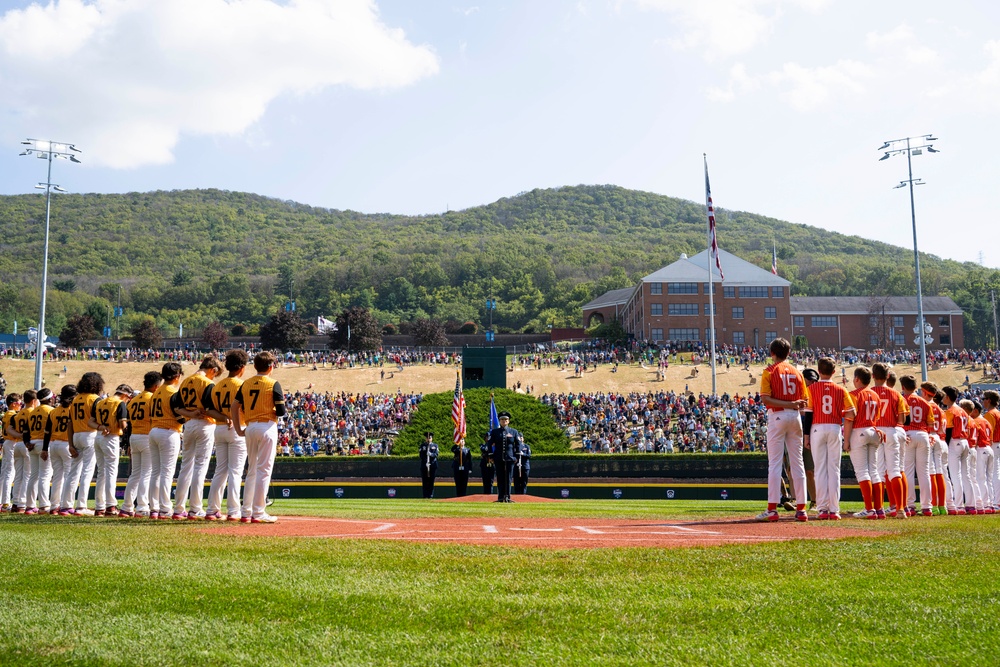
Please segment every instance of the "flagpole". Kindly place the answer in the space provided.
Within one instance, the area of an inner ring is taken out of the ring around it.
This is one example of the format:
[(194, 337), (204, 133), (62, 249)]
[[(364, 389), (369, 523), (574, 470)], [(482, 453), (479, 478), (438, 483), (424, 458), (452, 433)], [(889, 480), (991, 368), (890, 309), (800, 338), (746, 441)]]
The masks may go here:
[(712, 265), (713, 257), (711, 219), (713, 214), (709, 184), (707, 161), (707, 155), (703, 153), (706, 184), (706, 205), (708, 213), (707, 226), (707, 250), (706, 257), (709, 279), (708, 283), (709, 301), (709, 314), (710, 322), (709, 333), (711, 361), (712, 394), (717, 395), (717, 374), (716, 351), (714, 305), (714, 283)]

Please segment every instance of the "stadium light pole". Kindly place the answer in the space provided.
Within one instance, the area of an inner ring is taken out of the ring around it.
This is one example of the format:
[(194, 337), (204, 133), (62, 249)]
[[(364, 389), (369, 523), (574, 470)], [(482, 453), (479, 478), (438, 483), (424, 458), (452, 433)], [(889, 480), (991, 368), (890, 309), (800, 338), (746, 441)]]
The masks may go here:
[(912, 173), (912, 156), (922, 154), (925, 150), (929, 153), (941, 152), (934, 148), (932, 143), (938, 139), (931, 134), (886, 141), (879, 149), (885, 153), (879, 160), (883, 161), (895, 155), (905, 154), (907, 158), (908, 172), (908, 179), (901, 181), (895, 188), (909, 187), (914, 254), (918, 317), (917, 318), (918, 339), (920, 344), (921, 372), (923, 382), (927, 382), (926, 338), (927, 334), (923, 311), (921, 279), (915, 217), (914, 186), (925, 184), (921, 179), (914, 179)]
[(53, 159), (65, 159), (75, 163), (80, 163), (75, 154), (81, 152), (73, 144), (61, 143), (46, 140), (28, 139), (20, 143), (26, 147), (20, 155), (23, 156), (34, 155), (41, 159), (47, 160), (47, 181), (37, 184), (36, 188), (45, 190), (46, 206), (40, 316), (37, 329), (36, 348), (35, 377), (34, 386), (37, 391), (42, 385), (42, 359), (44, 351), (45, 337), (44, 325), (45, 321), (47, 293), (47, 266), (48, 262), (51, 201), (51, 191), (65, 192), (65, 190), (52, 182), (52, 167)]

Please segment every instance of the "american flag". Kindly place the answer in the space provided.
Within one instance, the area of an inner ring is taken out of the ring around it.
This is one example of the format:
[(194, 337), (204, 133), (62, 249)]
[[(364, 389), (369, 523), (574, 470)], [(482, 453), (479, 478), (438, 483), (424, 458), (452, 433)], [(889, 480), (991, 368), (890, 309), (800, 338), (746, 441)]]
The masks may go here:
[(457, 445), (466, 435), (465, 400), (461, 388), (461, 383), (460, 374), (457, 373), (452, 412), (452, 419), (454, 426), (454, 432), (453, 441)]
[(707, 210), (710, 250), (715, 259), (715, 263), (720, 275), (720, 280), (724, 280), (724, 276), (720, 259), (716, 233), (716, 223), (714, 209), (711, 195), (707, 162), (707, 157), (705, 157), (706, 204)]
[(777, 275), (778, 271), (777, 270), (777, 262), (776, 247), (773, 243), (772, 256), (772, 265), (771, 270), (772, 274)]

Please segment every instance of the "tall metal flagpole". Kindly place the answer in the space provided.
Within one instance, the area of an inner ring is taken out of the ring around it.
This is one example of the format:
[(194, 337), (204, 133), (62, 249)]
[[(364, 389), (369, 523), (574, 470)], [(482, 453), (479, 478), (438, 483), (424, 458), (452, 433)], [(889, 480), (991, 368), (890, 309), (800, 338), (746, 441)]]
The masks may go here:
[(710, 192), (707, 162), (707, 155), (703, 154), (706, 184), (706, 204), (708, 213), (707, 226), (707, 251), (706, 256), (709, 280), (708, 279), (709, 305), (709, 334), (711, 361), (712, 391), (713, 396), (717, 394), (717, 377), (714, 305), (714, 277), (712, 265), (713, 246), (712, 229), (712, 220), (714, 213)]

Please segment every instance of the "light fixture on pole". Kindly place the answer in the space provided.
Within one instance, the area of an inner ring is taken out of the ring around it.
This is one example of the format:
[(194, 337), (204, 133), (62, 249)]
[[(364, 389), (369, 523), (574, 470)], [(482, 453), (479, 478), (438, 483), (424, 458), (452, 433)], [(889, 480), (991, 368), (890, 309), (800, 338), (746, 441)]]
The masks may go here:
[(926, 344), (934, 339), (927, 332), (928, 326), (924, 320), (920, 269), (913, 189), (915, 185), (924, 185), (923, 181), (919, 179), (914, 179), (912, 173), (912, 156), (921, 155), (925, 149), (929, 153), (936, 153), (941, 152), (931, 144), (938, 139), (930, 134), (887, 141), (877, 150), (883, 151), (884, 155), (878, 161), (883, 161), (895, 155), (905, 154), (907, 158), (908, 172), (908, 179), (901, 181), (895, 188), (901, 188), (909, 185), (911, 210), (917, 301), (917, 325), (916, 330), (921, 331), (918, 335), (917, 341), (920, 345), (921, 371), (922, 381), (926, 382), (928, 378), (927, 371)]
[(20, 155), (24, 156), (33, 155), (48, 161), (47, 178), (46, 182), (37, 184), (36, 188), (45, 190), (46, 198), (46, 207), (40, 316), (37, 329), (35, 375), (34, 388), (39, 390), (42, 385), (42, 359), (45, 347), (45, 322), (47, 291), (47, 269), (49, 250), (49, 240), (51, 201), (51, 191), (66, 192), (60, 187), (52, 183), (52, 159), (65, 159), (75, 163), (80, 163), (75, 154), (82, 152), (72, 144), (54, 142), (45, 140), (28, 139), (20, 143), (26, 147)]

